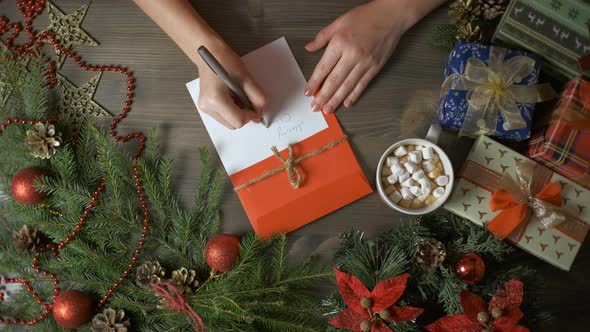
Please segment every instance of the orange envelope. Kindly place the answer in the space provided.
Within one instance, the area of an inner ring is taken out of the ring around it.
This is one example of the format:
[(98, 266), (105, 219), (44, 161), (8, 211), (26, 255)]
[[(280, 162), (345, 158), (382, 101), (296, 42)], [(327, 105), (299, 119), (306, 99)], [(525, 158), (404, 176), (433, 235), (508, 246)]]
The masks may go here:
[[(371, 188), (348, 142), (346, 141), (328, 150), (303, 161), (296, 166), (302, 175), (301, 187), (294, 189), (291, 185), (286, 171), (282, 171), (247, 187), (237, 191), (238, 195), (255, 231), (259, 236), (266, 237), (276, 233), (285, 233), (295, 230), (372, 192)], [(328, 128), (294, 145), (293, 150), (295, 158), (309, 153), (321, 147), (329, 144), (345, 136), (334, 114), (323, 115), (328, 124)], [(282, 166), (283, 162), (274, 155), (230, 176), (233, 186), (237, 187), (273, 169)], [(288, 152), (284, 149), (281, 154), (286, 160)]]

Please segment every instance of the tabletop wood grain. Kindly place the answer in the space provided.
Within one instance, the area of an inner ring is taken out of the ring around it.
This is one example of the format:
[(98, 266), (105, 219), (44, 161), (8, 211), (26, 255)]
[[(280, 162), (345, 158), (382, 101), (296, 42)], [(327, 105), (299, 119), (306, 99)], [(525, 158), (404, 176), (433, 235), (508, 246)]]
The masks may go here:
[[(101, 44), (97, 47), (79, 47), (77, 51), (90, 63), (123, 65), (135, 72), (137, 90), (132, 112), (120, 127), (122, 132), (160, 128), (163, 151), (175, 159), (174, 180), (177, 193), (186, 206), (190, 205), (198, 180), (199, 168), (197, 147), (203, 146), (215, 151), (184, 84), (198, 76), (196, 68), (166, 35), (129, 0), (98, 0), (91, 3), (82, 27)], [(393, 56), (356, 105), (337, 111), (338, 119), (349, 137), (358, 159), (373, 187), (376, 164), (382, 152), (404, 133), (400, 125), (404, 110), (416, 103), (425, 103), (426, 96), (435, 96), (440, 86), (447, 53), (429, 47), (428, 39), (435, 26), (447, 21), (446, 8), (441, 8), (419, 23), (402, 38)], [(309, 54), (303, 47), (318, 31), (347, 10), (365, 1), (359, 0), (258, 0), (260, 8), (252, 8), (251, 0), (201, 0), (193, 3), (211, 25), (242, 55), (281, 37), (285, 36), (305, 76), (309, 77), (322, 53)], [(411, 218), (396, 213), (384, 205), (376, 194), (372, 194), (290, 234), (291, 254), (295, 259), (317, 254), (323, 262), (328, 262), (338, 242), (338, 234), (354, 227), (364, 230), (371, 237)], [(571, 272), (561, 271), (519, 250), (515, 254), (515, 260), (532, 265), (546, 284), (539, 302), (558, 318), (540, 327), (538, 331), (587, 331), (590, 320), (585, 312), (585, 301), (589, 299), (590, 250), (587, 244), (582, 247)], [(225, 188), (223, 210), (224, 231), (239, 234), (251, 231), (251, 226), (239, 201), (228, 182)], [(124, 99), (125, 85), (118, 75), (104, 73), (94, 99), (115, 114)], [(459, 138), (447, 133), (440, 144), (453, 158), (455, 168), (459, 168), (473, 141)], [(85, 82), (93, 75), (79, 70), (72, 61), (67, 60), (60, 72), (77, 84)], [(0, 5), (0, 13), (17, 20), (13, 1), (2, 1)], [(56, 1), (57, 6), (68, 13), (87, 1)], [(45, 13), (37, 20), (35, 27), (41, 30), (48, 24)]]

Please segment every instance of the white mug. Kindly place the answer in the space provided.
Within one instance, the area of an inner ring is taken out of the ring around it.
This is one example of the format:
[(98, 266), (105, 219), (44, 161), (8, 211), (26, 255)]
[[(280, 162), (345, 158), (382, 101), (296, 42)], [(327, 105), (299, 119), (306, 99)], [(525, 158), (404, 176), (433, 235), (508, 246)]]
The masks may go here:
[[(449, 197), (452, 191), (454, 182), (454, 172), (450, 160), (446, 154), (436, 143), (440, 135), (441, 129), (439, 125), (432, 125), (425, 139), (415, 138), (404, 139), (393, 144), (384, 152), (377, 167), (376, 178), (376, 182), (379, 195), (384, 202), (390, 207), (406, 214), (413, 215), (422, 215), (427, 214), (437, 209), (443, 205)], [(419, 145), (432, 147), (438, 155), (443, 166), (445, 175), (449, 176), (449, 182), (445, 187), (445, 193), (435, 201), (432, 205), (417, 209), (411, 209), (400, 206), (391, 201), (385, 192), (385, 188), (382, 182), (382, 169), (385, 163), (387, 157), (391, 156), (396, 148), (402, 145)]]

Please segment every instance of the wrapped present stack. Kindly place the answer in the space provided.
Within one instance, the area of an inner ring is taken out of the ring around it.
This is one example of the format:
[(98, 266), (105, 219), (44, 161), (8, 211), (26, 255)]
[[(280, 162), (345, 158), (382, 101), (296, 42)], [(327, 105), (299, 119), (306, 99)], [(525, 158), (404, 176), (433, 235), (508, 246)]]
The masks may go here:
[(578, 77), (581, 73), (577, 61), (580, 56), (590, 53), (590, 37), (588, 31), (588, 25), (590, 21), (590, 2), (579, 0), (512, 0), (507, 9), (497, 29), (493, 39), (494, 43), (501, 43), (528, 50), (540, 55), (543, 59), (543, 71), (557, 77), (571, 79)]
[(471, 136), (488, 135), (509, 141), (521, 141), (529, 138), (531, 134), (531, 123), (534, 104), (554, 98), (556, 92), (547, 84), (539, 84), (540, 68), (538, 56), (528, 52), (511, 50), (496, 46), (491, 46), (463, 41), (459, 41), (451, 53), (445, 73), (446, 78), (442, 87), (438, 118), (439, 123), (446, 128), (459, 131), (459, 136)]
[[(444, 207), (452, 212), (488, 229), (498, 237), (507, 239), (526, 251), (564, 270), (569, 270), (590, 226), (590, 207), (586, 207), (590, 201), (590, 190), (587, 189), (491, 139), (482, 135), (476, 141), (455, 183), (455, 190)], [(526, 194), (518, 192), (528, 184), (530, 192)], [(516, 193), (509, 189), (515, 186)]]
[(537, 133), (530, 142), (529, 157), (551, 168), (556, 172), (579, 183), (587, 188), (590, 188), (590, 82), (580, 79), (574, 79), (567, 84), (557, 107), (553, 114), (553, 119), (545, 132)]

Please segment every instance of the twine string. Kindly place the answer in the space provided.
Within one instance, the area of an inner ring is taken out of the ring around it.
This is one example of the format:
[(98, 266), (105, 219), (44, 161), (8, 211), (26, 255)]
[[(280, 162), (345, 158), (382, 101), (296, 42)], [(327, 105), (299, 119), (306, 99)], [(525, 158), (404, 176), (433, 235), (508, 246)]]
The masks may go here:
[(345, 135), (344, 137), (340, 138), (309, 153), (296, 158), (294, 156), (292, 145), (288, 145), (288, 158), (286, 159), (281, 156), (276, 146), (272, 146), (271, 149), (274, 155), (283, 162), (283, 165), (270, 170), (255, 178), (239, 186), (235, 187), (234, 191), (239, 191), (274, 175), (286, 170), (291, 186), (295, 189), (299, 188), (303, 179), (303, 177), (297, 167), (298, 164), (305, 160), (320, 154), (333, 148), (348, 139)]

